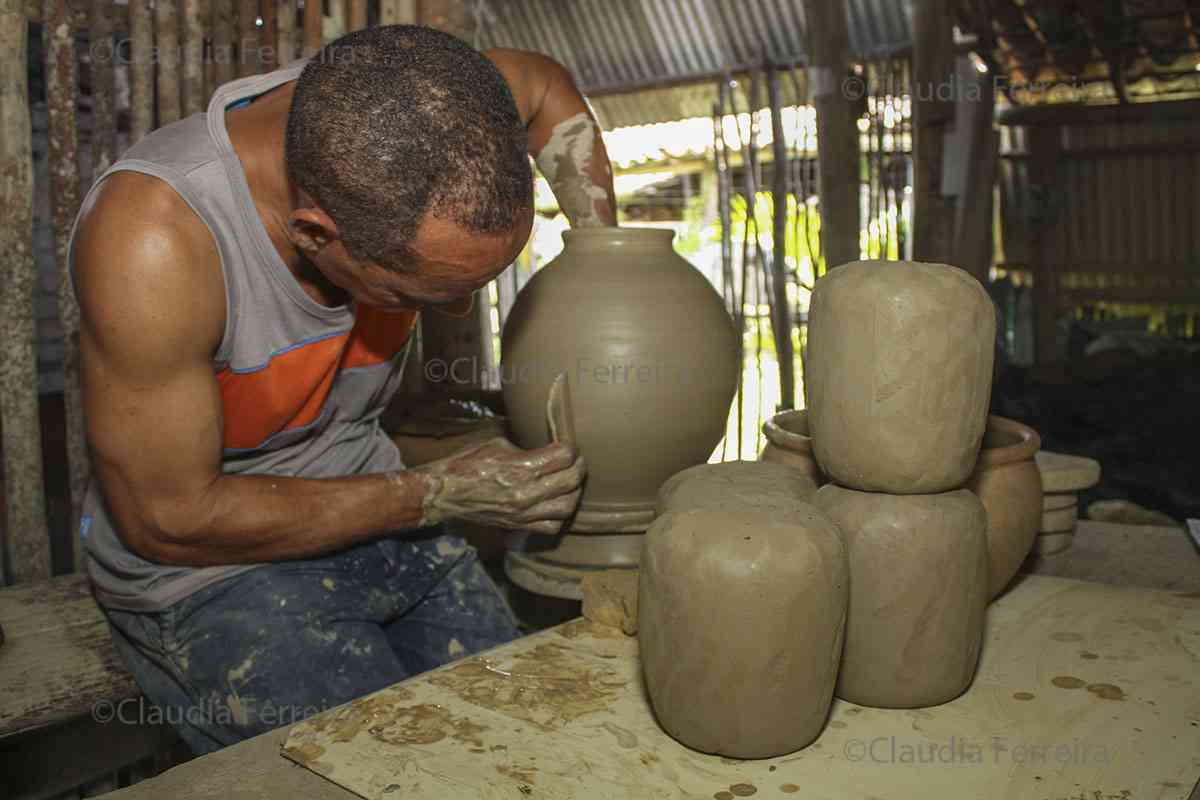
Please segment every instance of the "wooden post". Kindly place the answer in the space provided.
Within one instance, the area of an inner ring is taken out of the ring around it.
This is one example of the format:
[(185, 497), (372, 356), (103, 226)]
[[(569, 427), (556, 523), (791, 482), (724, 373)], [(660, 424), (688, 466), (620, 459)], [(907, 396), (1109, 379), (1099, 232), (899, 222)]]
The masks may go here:
[(182, 116), (188, 116), (204, 109), (205, 104), (204, 79), (204, 43), (205, 33), (201, 10), (201, 0), (183, 0), (184, 36), (181, 50), (182, 72)]
[[(80, 204), (76, 111), (77, 73), (74, 33), (68, 0), (45, 0), (43, 33), (45, 53), (48, 120), (48, 158), (51, 210), (54, 227), (55, 255), (58, 271), (58, 312), (63, 338), (63, 358), (67, 461), (72, 510), (71, 521), (72, 531), (77, 530), (80, 508), (86, 488), (89, 470), (80, 385), (79, 344), (79, 310), (69, 280), (68, 250), (71, 229)], [(82, 565), (82, 548), (78, 542), (74, 548), (76, 569)]]
[(773, 239), (771, 273), (771, 318), (779, 367), (781, 390), (780, 409), (794, 409), (795, 395), (794, 355), (791, 336), (792, 322), (786, 289), (787, 283), (787, 271), (785, 247), (788, 223), (789, 175), (790, 167), (782, 116), (782, 103), (778, 69), (769, 63), (766, 70), (773, 139), (772, 199), (773, 203)]
[(33, 181), (30, 113), (28, 104), (27, 25), (24, 4), (21, 0), (0, 0), (0, 132), (0, 259), (0, 415), (3, 431), (0, 449), (3, 453), (6, 536), (0, 551), (0, 583), (7, 573), (16, 582), (50, 576), (50, 547), (45, 510), (35, 354), (34, 291), (37, 273), (32, 251), (32, 221)]
[(257, 20), (259, 13), (259, 0), (239, 0), (238, 9), (238, 77), (245, 77), (259, 73), (261, 66)]
[(180, 45), (177, 4), (178, 0), (159, 0), (155, 5), (155, 29), (158, 76), (157, 82), (158, 120), (160, 126), (169, 124), (181, 119), (180, 63), (182, 55)]
[(284, 67), (296, 58), (295, 37), (297, 14), (297, 5), (296, 0), (268, 0), (279, 3), (276, 16), (278, 35), (277, 39), (278, 63)]
[(949, 0), (914, 0), (913, 17), (913, 135), (914, 161), (913, 256), (917, 261), (950, 262), (953, 257), (955, 206), (953, 199), (944, 195), (942, 177), (945, 133), (955, 120), (951, 77), (954, 57), (953, 20)]
[(350, 0), (347, 32), (358, 30), (366, 28), (368, 23), (367, 0)]
[[(973, 95), (963, 98), (960, 118), (964, 123), (965, 148), (961, 151), (963, 179), (956, 216), (952, 263), (968, 271), (983, 283), (987, 282), (993, 254), (993, 197), (998, 159), (998, 133), (994, 130), (995, 107), (994, 84), (991, 74), (970, 76)], [(974, 67), (967, 66), (967, 70), (974, 72)]]
[(808, 23), (807, 39), (811, 62), (808, 70), (817, 120), (818, 160), (818, 187), (821, 217), (820, 242), (826, 269), (860, 258), (860, 173), (859, 133), (857, 123), (859, 104), (867, 88), (860, 80), (849, 75), (850, 55), (845, 3), (838, 0), (806, 0), (805, 5)]
[(323, 5), (322, 0), (305, 0), (303, 23), (303, 55), (308, 58), (315, 54), (321, 49), (323, 41)]
[(112, 6), (105, 2), (93, 2), (90, 7), (91, 50), (90, 67), (93, 103), (92, 144), (92, 173), (93, 179), (103, 173), (113, 162), (116, 148), (116, 127), (114, 113), (114, 76), (116, 52), (113, 37)]
[(1034, 276), (1033, 294), (1036, 330), (1035, 360), (1040, 366), (1051, 363), (1056, 359), (1059, 304), (1058, 267), (1050, 260), (1049, 248), (1052, 229), (1057, 221), (1056, 199), (1058, 166), (1060, 162), (1060, 143), (1063, 129), (1055, 126), (1031, 126), (1026, 129), (1027, 134), (1029, 185), (1033, 203), (1030, 221), (1032, 269)]
[(144, 0), (135, 0), (129, 4), (131, 49), (129, 66), (131, 118), (130, 145), (135, 144), (155, 127), (154, 122), (154, 42), (153, 23), (149, 3)]
[(212, 0), (213, 59), (214, 65), (214, 89), (238, 77), (238, 65), (240, 61), (241, 53), (237, 43), (236, 24), (237, 13), (236, 0)]

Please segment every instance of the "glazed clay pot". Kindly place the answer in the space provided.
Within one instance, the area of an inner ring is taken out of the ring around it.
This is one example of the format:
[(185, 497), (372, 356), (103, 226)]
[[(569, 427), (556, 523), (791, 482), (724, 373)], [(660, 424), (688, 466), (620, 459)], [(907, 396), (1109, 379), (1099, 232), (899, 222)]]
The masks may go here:
[(760, 461), (786, 465), (798, 470), (809, 476), (819, 486), (826, 482), (813, 454), (812, 439), (809, 430), (808, 409), (782, 411), (763, 424), (762, 431), (768, 441), (759, 456)]
[(669, 477), (689, 466), (705, 461), (723, 435), (737, 380), (737, 334), (720, 298), (704, 276), (673, 251), (671, 231), (624, 228), (597, 228), (566, 231), (564, 252), (532, 277), (516, 299), (503, 330), (501, 375), (506, 408), (515, 441), (526, 449), (544, 446), (549, 442), (545, 411), (548, 387), (559, 372), (568, 375), (577, 443), (588, 465), (588, 476), (570, 532), (643, 532), (653, 519), (657, 490)]
[(992, 302), (979, 282), (963, 270), (947, 265), (889, 261), (860, 261), (836, 267), (816, 282), (810, 308), (806, 387), (814, 454), (824, 473), (838, 484), (862, 490), (898, 494), (931, 494), (961, 488), (972, 471), (984, 432), (992, 378), (995, 318)]
[(1040, 447), (1040, 438), (1034, 430), (1018, 422), (998, 416), (989, 416), (982, 447), (975, 469), (965, 486), (980, 498), (987, 513), (987, 534), (989, 557), (989, 599), (998, 595), (1015, 575), (1034, 543), (1042, 517), (1042, 491), (1041, 474), (1033, 457)]
[(967, 489), (932, 495), (895, 495), (861, 492), (828, 483), (813, 496), (813, 504), (826, 513), (841, 531), (847, 552), (851, 578), (845, 646), (836, 696), (861, 705), (892, 708), (913, 708), (945, 703), (965, 691), (974, 676), (981, 647), (987, 596), (988, 570), (985, 511), (979, 499)]
[(698, 465), (684, 470), (669, 479), (659, 490), (656, 511), (660, 514), (670, 511), (684, 511), (697, 509), (763, 511), (789, 513), (805, 503), (818, 487), (810, 477), (784, 465), (749, 461), (735, 461)]
[(640, 573), (638, 637), (646, 688), (659, 723), (668, 734), (692, 749), (739, 758), (765, 758), (789, 753), (810, 744), (821, 731), (829, 710), (841, 655), (848, 580), (846, 556), (839, 532), (827, 516), (806, 504), (785, 518), (765, 513), (699, 510), (666, 512), (646, 533)]

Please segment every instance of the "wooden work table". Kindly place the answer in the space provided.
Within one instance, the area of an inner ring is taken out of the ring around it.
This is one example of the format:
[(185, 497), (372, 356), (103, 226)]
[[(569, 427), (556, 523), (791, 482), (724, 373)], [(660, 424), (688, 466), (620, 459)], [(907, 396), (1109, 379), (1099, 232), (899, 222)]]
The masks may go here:
[(1200, 766), (1200, 593), (1123, 587), (1029, 574), (991, 606), (979, 674), (967, 694), (941, 707), (911, 710), (881, 710), (835, 701), (829, 722), (816, 744), (786, 757), (747, 762), (693, 753), (664, 735), (654, 721), (641, 684), (636, 640), (586, 620), (576, 620), (414, 678), (303, 722), (187, 763), (151, 780), (108, 796), (118, 800), (149, 798), (304, 798), (345, 800), (357, 796), (334, 781), (369, 797), (492, 798), (730, 798), (740, 796), (827, 798), (1028, 798), (1032, 800), (1195, 797)]

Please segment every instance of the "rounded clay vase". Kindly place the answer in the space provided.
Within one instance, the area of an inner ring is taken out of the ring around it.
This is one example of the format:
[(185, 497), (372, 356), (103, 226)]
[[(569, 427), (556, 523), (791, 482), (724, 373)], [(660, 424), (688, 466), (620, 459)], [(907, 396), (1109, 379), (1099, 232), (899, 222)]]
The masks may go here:
[(987, 513), (987, 537), (989, 556), (989, 599), (996, 597), (1010, 582), (1034, 544), (1043, 515), (1041, 474), (1033, 457), (1040, 447), (1040, 438), (1036, 431), (1016, 421), (993, 415), (989, 416), (981, 451), (975, 469), (965, 486), (980, 498)]
[(782, 411), (776, 414), (762, 425), (762, 430), (767, 442), (759, 456), (760, 461), (787, 465), (808, 475), (818, 486), (827, 482), (813, 454), (812, 438), (809, 430), (808, 409)]
[(952, 700), (968, 688), (974, 676), (981, 647), (987, 601), (988, 560), (986, 538), (986, 513), (979, 498), (966, 489), (932, 495), (896, 495), (860, 492), (828, 483), (813, 496), (813, 504), (826, 513), (841, 531), (847, 552), (851, 581), (844, 651), (836, 696), (861, 705), (891, 708), (911, 708), (936, 705)]
[(645, 683), (658, 722), (673, 738), (696, 750), (738, 758), (765, 758), (792, 752), (808, 745), (819, 735), (828, 713), (841, 657), (848, 582), (846, 555), (839, 532), (827, 516), (807, 504), (786, 517), (765, 513), (700, 510), (667, 512), (655, 522), (645, 536), (639, 582), (638, 638)]
[(657, 490), (669, 477), (689, 466), (706, 461), (723, 434), (736, 385), (738, 336), (721, 299), (705, 277), (672, 249), (673, 231), (629, 228), (594, 228), (566, 231), (562, 253), (534, 275), (518, 295), (503, 330), (501, 375), (506, 409), (516, 443), (529, 449), (549, 443), (546, 410), (548, 387), (558, 373), (567, 374), (577, 443), (589, 469), (579, 507), (569, 530), (574, 533), (644, 532), (653, 519)]
[(669, 479), (659, 490), (656, 511), (660, 514), (670, 511), (684, 511), (697, 509), (763, 511), (789, 513), (804, 504), (818, 488), (810, 477), (782, 464), (745, 461), (728, 462), (697, 465), (684, 470)]
[(965, 271), (948, 265), (895, 261), (857, 261), (836, 268), (816, 281), (810, 307), (806, 388), (813, 449), (822, 471), (833, 481), (858, 490), (899, 494), (930, 494), (961, 488), (973, 469), (984, 433), (992, 379), (995, 319), (992, 302), (980, 283)]

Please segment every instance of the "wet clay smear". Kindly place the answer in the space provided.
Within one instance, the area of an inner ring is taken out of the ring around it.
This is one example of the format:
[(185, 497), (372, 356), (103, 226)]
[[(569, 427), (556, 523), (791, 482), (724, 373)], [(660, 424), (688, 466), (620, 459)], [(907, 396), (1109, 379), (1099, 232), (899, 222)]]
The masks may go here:
[[(312, 737), (330, 743), (347, 743), (364, 731), (372, 738), (389, 745), (425, 745), (449, 739), (474, 748), (483, 748), (482, 734), (487, 728), (470, 719), (452, 714), (448, 709), (432, 703), (406, 704), (414, 698), (410, 690), (404, 689), (384, 691), (355, 701), (332, 711), (307, 720), (304, 724)], [(289, 751), (321, 747), (311, 742), (303, 742), (294, 747), (289, 744)], [(309, 763), (310, 758), (301, 758), (302, 763)]]
[(597, 667), (575, 655), (564, 646), (554, 642), (540, 645), (501, 664), (484, 657), (474, 658), (429, 676), (428, 681), (451, 692), (466, 702), (528, 722), (546, 730), (554, 730), (584, 715), (608, 708), (626, 682), (609, 668)]
[(1087, 681), (1071, 676), (1057, 676), (1051, 680), (1051, 683), (1058, 688), (1069, 689), (1076, 689), (1084, 687)]
[(1112, 684), (1097, 683), (1086, 686), (1087, 691), (1104, 700), (1124, 700), (1126, 696), (1121, 688)]

